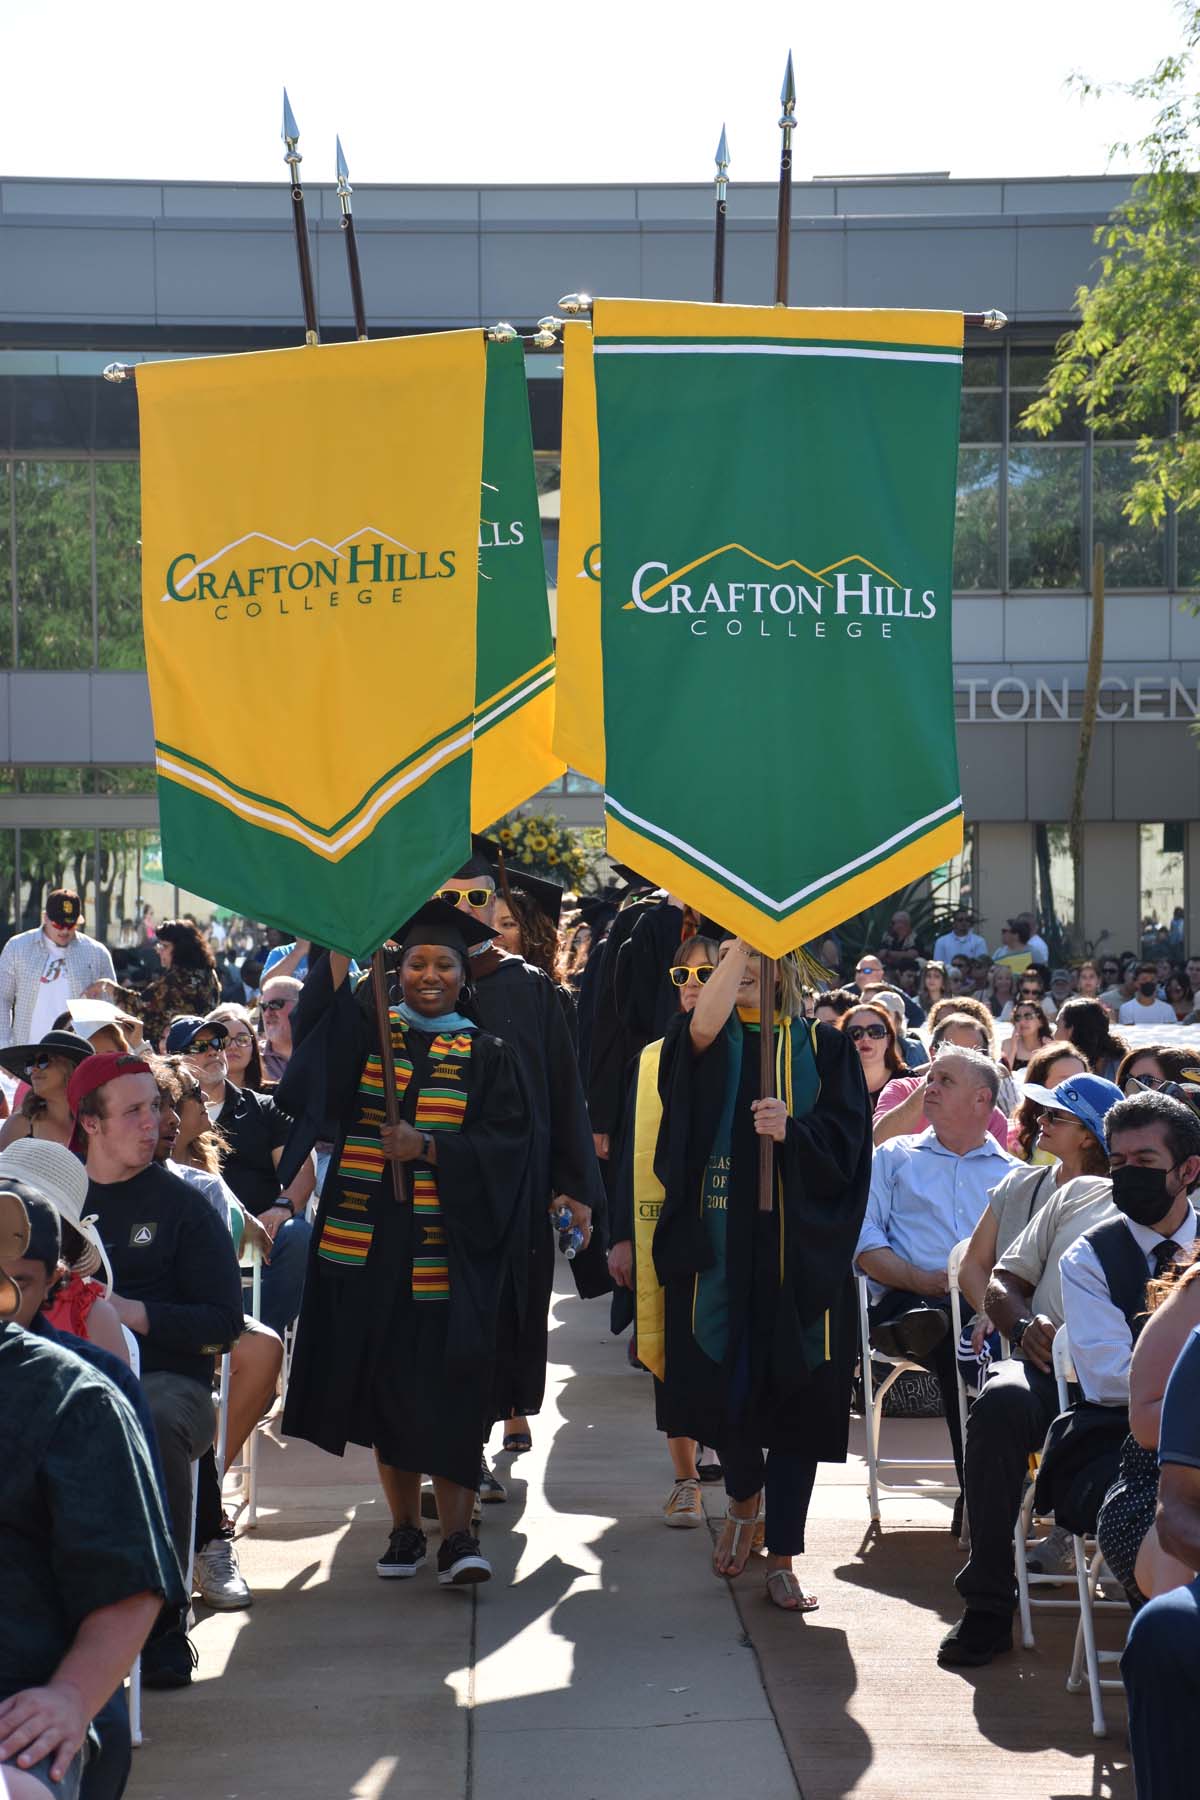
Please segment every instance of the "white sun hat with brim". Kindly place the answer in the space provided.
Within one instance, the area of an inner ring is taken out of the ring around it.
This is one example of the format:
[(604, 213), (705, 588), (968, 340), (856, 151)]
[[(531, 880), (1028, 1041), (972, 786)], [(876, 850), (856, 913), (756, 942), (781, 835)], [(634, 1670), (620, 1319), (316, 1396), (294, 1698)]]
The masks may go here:
[(68, 1009), (71, 1020), (71, 1029), (79, 1036), (90, 1042), (98, 1031), (109, 1027), (122, 1028), (128, 1025), (136, 1025), (137, 1021), (109, 1001), (98, 998), (80, 997), (68, 1001)]
[(55, 1207), (63, 1221), (74, 1228), (87, 1245), (84, 1254), (70, 1265), (72, 1272), (90, 1276), (102, 1267), (105, 1273), (106, 1293), (111, 1293), (113, 1282), (112, 1270), (99, 1233), (96, 1214), (85, 1214), (89, 1183), (84, 1165), (76, 1155), (61, 1144), (48, 1140), (29, 1137), (18, 1140), (0, 1152), (0, 1193), (4, 1192), (4, 1177), (27, 1184)]

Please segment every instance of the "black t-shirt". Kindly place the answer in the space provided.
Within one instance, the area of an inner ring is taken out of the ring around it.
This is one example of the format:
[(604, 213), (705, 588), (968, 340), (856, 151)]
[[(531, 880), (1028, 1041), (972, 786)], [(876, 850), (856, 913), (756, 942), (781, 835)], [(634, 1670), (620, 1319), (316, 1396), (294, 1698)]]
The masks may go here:
[(90, 1180), (86, 1210), (98, 1216), (99, 1229), (112, 1266), (115, 1290), (126, 1299), (140, 1301), (146, 1306), (150, 1332), (139, 1339), (142, 1373), (171, 1372), (210, 1382), (213, 1356), (230, 1347), (244, 1326), (241, 1279), (231, 1237), (206, 1199), (189, 1185), (154, 1162), (130, 1180), (109, 1185)]
[(0, 1326), (0, 1602), (0, 1698), (48, 1682), (88, 1614), (143, 1592), (159, 1593), (172, 1608), (184, 1605), (183, 1588), (146, 1444), (132, 1410), (113, 1384), (65, 1348), (10, 1324)]
[(272, 1098), (230, 1083), (227, 1087), (225, 1101), (216, 1124), (231, 1145), (220, 1172), (243, 1206), (256, 1216), (278, 1203), (281, 1190), (272, 1153), (286, 1144), (293, 1122), (289, 1115), (280, 1110)]

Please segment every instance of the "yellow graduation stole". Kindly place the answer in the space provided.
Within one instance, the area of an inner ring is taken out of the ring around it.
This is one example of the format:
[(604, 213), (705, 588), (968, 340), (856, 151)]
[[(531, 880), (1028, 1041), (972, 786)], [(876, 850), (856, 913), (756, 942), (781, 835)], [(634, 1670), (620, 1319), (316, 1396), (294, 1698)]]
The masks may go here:
[(665, 1320), (664, 1291), (658, 1281), (653, 1258), (653, 1237), (666, 1193), (654, 1172), (654, 1159), (662, 1118), (662, 1104), (658, 1088), (659, 1068), (663, 1045), (661, 1038), (646, 1047), (639, 1058), (635, 1090), (633, 1161), (633, 1199), (635, 1287), (635, 1328), (638, 1359), (661, 1381), (665, 1379)]

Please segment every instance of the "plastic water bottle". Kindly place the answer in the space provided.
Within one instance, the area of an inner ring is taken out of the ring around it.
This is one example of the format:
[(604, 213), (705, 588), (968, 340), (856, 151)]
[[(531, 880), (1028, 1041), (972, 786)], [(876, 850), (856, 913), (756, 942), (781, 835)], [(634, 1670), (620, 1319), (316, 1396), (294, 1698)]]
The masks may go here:
[(585, 1234), (582, 1228), (573, 1223), (571, 1211), (565, 1204), (553, 1217), (553, 1222), (558, 1234), (558, 1248), (568, 1260), (573, 1260), (585, 1242)]

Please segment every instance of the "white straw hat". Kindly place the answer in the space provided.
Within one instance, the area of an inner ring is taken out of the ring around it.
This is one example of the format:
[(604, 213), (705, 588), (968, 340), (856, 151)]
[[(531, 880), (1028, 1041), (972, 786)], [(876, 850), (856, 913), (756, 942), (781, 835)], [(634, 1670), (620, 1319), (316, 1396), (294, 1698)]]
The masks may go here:
[(87, 1243), (87, 1251), (71, 1266), (74, 1272), (89, 1276), (103, 1265), (106, 1277), (106, 1291), (111, 1292), (113, 1283), (112, 1270), (97, 1227), (96, 1215), (85, 1215), (89, 1183), (83, 1163), (66, 1147), (52, 1141), (29, 1137), (17, 1140), (0, 1153), (0, 1193), (5, 1178), (25, 1182), (54, 1206), (64, 1221), (72, 1226)]

